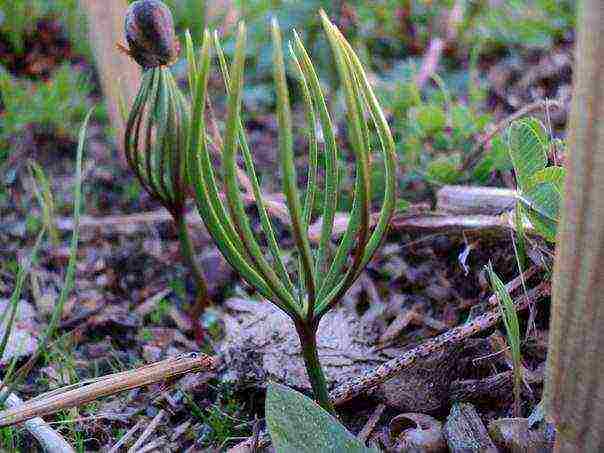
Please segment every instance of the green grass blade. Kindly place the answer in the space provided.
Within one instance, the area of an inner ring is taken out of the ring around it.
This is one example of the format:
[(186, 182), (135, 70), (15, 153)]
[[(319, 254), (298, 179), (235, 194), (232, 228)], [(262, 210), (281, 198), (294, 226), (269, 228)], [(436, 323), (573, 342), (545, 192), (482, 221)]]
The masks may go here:
[(59, 237), (57, 229), (55, 225), (54, 216), (54, 212), (55, 206), (51, 188), (48, 180), (42, 168), (37, 162), (30, 160), (28, 166), (32, 180), (34, 193), (39, 205), (42, 209), (42, 214), (43, 222), (53, 245), (58, 245), (59, 241)]
[(322, 131), (326, 145), (325, 154), (325, 189), (321, 233), (315, 266), (316, 283), (319, 288), (327, 271), (325, 266), (329, 244), (331, 240), (335, 214), (337, 208), (338, 190), (338, 175), (337, 171), (338, 149), (331, 119), (318, 77), (311, 60), (299, 36), (294, 29), (294, 40), (301, 67), (309, 83), (309, 87), (312, 95), (317, 104)]
[(143, 134), (143, 140), (141, 140), (141, 128), (144, 116), (149, 114), (145, 108), (149, 100), (155, 98), (157, 93), (159, 78), (159, 69), (147, 71), (143, 75), (141, 86), (132, 107), (126, 126), (124, 146), (125, 154), (130, 167), (132, 168), (143, 188), (153, 196), (159, 198), (159, 195), (151, 185), (145, 172), (146, 165), (145, 163), (146, 157), (149, 153), (149, 144), (151, 140), (150, 134), (150, 130)]
[(0, 398), (0, 406), (4, 404), (8, 396), (21, 381), (25, 378), (40, 355), (46, 348), (48, 342), (54, 334), (59, 322), (66, 301), (74, 286), (80, 225), (80, 220), (82, 201), (82, 165), (84, 148), (88, 124), (93, 110), (91, 109), (87, 114), (79, 134), (76, 162), (76, 170), (74, 194), (73, 231), (71, 241), (69, 258), (64, 282), (56, 304), (54, 308), (48, 325), (38, 343), (37, 349), (25, 365), (17, 372), (13, 381), (9, 384), (6, 392), (4, 392)]
[(502, 317), (511, 351), (513, 363), (514, 381), (514, 417), (520, 417), (520, 401), (522, 380), (520, 343), (521, 343), (520, 329), (519, 325), (518, 316), (513, 302), (504, 284), (494, 271), (491, 262), (486, 268), (490, 278), (492, 288), (497, 295)]
[[(275, 264), (277, 273), (286, 286), (290, 293), (294, 294), (294, 286), (283, 262), (280, 249), (266, 208), (263, 200), (261, 190), (253, 162), (244, 128), (240, 116), (237, 123), (238, 134), (246, 172), (250, 180), (254, 197), (258, 210), (262, 229)], [(227, 94), (230, 95), (230, 77), (225, 57), (217, 33), (215, 33), (214, 38), (215, 46), (217, 51), (220, 68)]]
[(243, 245), (236, 232), (233, 224), (221, 200), (210, 156), (207, 149), (205, 127), (205, 114), (207, 94), (207, 87), (210, 69), (210, 62), (211, 42), (209, 38), (209, 33), (206, 29), (201, 52), (201, 65), (199, 69), (192, 114), (188, 149), (193, 158), (189, 168), (195, 170), (197, 177), (193, 178), (194, 185), (203, 184), (203, 190), (208, 198), (204, 197), (203, 209), (210, 208), (213, 214), (211, 218), (215, 220), (223, 234), (219, 236), (228, 238), (231, 243), (235, 245), (236, 250), (243, 250)]
[(385, 116), (373, 91), (360, 61), (349, 44), (334, 26), (337, 36), (350, 58), (354, 71), (358, 77), (375, 127), (379, 138), (385, 170), (385, 189), (383, 203), (376, 226), (365, 249), (362, 267), (364, 267), (371, 258), (380, 244), (386, 232), (395, 209), (396, 203), (396, 169), (397, 161), (394, 140)]
[(17, 313), (22, 290), (25, 280), (31, 269), (37, 263), (37, 255), (47, 228), (43, 228), (40, 232), (37, 237), (28, 262), (24, 266), (20, 266), (17, 274), (15, 287), (12, 294), (6, 309), (2, 314), (0, 318), (0, 326), (4, 323), (5, 319), (8, 313), (8, 318), (3, 336), (0, 342), (0, 358), (3, 358), (9, 338), (13, 328)]
[(73, 231), (71, 241), (69, 258), (64, 283), (50, 321), (45, 336), (46, 341), (52, 336), (62, 314), (64, 305), (75, 284), (75, 275), (80, 227), (80, 222), (82, 203), (82, 166), (85, 142), (88, 125), (92, 112), (92, 108), (86, 116), (83, 124), (80, 130), (77, 151), (74, 196), (73, 221)]
[(160, 195), (162, 200), (171, 199), (171, 194), (164, 177), (164, 169), (166, 157), (166, 150), (171, 147), (169, 143), (173, 125), (173, 115), (170, 114), (170, 103), (168, 89), (167, 76), (168, 68), (160, 68), (160, 72), (158, 96), (157, 100), (156, 137), (161, 139), (151, 144), (152, 150), (147, 161), (147, 170), (151, 181)]
[[(302, 218), (304, 235), (308, 237), (308, 229), (311, 221), (314, 205), (317, 184), (318, 164), (318, 140), (316, 130), (316, 111), (308, 85), (306, 78), (293, 48), (290, 43), (288, 47), (297, 73), (305, 110), (308, 132), (309, 160), (307, 178), (306, 193), (303, 208)], [(303, 264), (300, 256), (298, 262), (299, 275), (303, 275)], [(314, 308), (309, 303), (307, 316), (310, 317)], [(315, 282), (317, 278), (316, 263), (313, 271), (315, 275)]]
[(508, 339), (514, 360), (515, 363), (520, 363), (520, 330), (518, 318), (513, 302), (504, 284), (494, 271), (491, 264), (487, 268), (493, 290), (497, 295), (500, 309), (502, 314), (502, 319), (507, 333)]
[(254, 236), (246, 214), (238, 183), (236, 171), (237, 167), (236, 158), (238, 131), (238, 126), (240, 115), (245, 55), (245, 25), (241, 23), (239, 29), (234, 60), (231, 73), (230, 93), (228, 99), (228, 109), (222, 163), (228, 206), (237, 231), (259, 274), (263, 276), (271, 289), (283, 303), (296, 310), (300, 309), (293, 295), (284, 286), (273, 269), (264, 258), (262, 251)]
[(177, 113), (176, 117), (180, 120), (177, 124), (177, 142), (174, 151), (172, 172), (175, 180), (173, 185), (176, 189), (174, 205), (183, 206), (183, 212), (187, 196), (187, 189), (189, 185), (187, 177), (186, 166), (186, 151), (188, 147), (190, 116), (190, 107), (181, 91), (179, 90), (173, 77), (170, 77), (170, 88), (173, 92), (173, 97)]
[(294, 159), (292, 126), (291, 115), (283, 54), (281, 35), (277, 20), (273, 19), (271, 28), (273, 44), (273, 72), (277, 95), (277, 121), (279, 128), (279, 160), (281, 164), (284, 191), (292, 224), (292, 232), (302, 261), (303, 275), (309, 306), (314, 306), (315, 298), (315, 284), (313, 271), (314, 265), (309, 241), (303, 225), (301, 204), (297, 186), (297, 179)]
[(128, 117), (128, 109), (126, 100), (123, 91), (123, 87), (122, 80), (119, 76), (116, 81), (116, 92), (118, 108), (118, 112), (121, 120), (124, 125), (127, 121)]
[(304, 73), (292, 46), (290, 43), (288, 47), (298, 76), (300, 88), (305, 109), (306, 118), (308, 125), (309, 159), (306, 193), (303, 210), (303, 223), (307, 234), (313, 210), (316, 191), (318, 167), (318, 140), (316, 130), (317, 119), (316, 110), (306, 78)]

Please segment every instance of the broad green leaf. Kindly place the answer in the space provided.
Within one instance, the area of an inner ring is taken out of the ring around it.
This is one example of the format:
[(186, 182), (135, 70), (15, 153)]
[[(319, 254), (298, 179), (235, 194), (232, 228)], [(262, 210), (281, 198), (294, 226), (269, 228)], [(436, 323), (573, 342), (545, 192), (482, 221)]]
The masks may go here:
[(376, 453), (377, 450), (366, 447), (337, 420), (309, 398), (282, 385), (271, 383), (268, 386), (266, 401), (266, 419), (269, 431), (273, 444), (277, 453), (295, 452), (300, 453), (332, 452), (365, 453)]
[(545, 216), (530, 208), (524, 203), (518, 203), (517, 208), (521, 211), (522, 215), (527, 217), (536, 232), (542, 236), (547, 240), (551, 242), (555, 242), (557, 230), (557, 221), (552, 220)]
[(514, 121), (509, 129), (508, 146), (520, 189), (525, 191), (530, 185), (530, 178), (537, 172), (546, 168), (547, 162), (547, 155), (546, 153), (548, 141), (547, 135), (544, 127), (538, 119), (531, 118)]
[(525, 192), (520, 195), (520, 199), (526, 206), (547, 218), (555, 222), (559, 221), (559, 214), (561, 195), (556, 184), (548, 182), (535, 185)]
[(562, 167), (552, 166), (539, 171), (532, 176), (531, 181), (531, 186), (535, 186), (544, 183), (549, 183), (553, 184), (557, 191), (559, 196), (562, 196), (564, 189), (564, 183), (566, 174), (566, 170)]

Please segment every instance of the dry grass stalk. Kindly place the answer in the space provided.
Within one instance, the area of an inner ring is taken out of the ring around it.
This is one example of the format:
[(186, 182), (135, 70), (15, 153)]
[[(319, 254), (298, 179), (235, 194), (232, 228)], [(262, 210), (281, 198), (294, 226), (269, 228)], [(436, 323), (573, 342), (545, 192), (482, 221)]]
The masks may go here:
[(61, 388), (39, 396), (20, 406), (0, 412), (0, 427), (13, 425), (33, 418), (54, 413), (60, 410), (84, 405), (100, 398), (136, 388), (173, 379), (191, 372), (210, 371), (215, 368), (216, 362), (214, 358), (201, 353), (193, 352), (170, 358), (132, 370), (108, 375), (103, 377), (82, 382), (78, 384)]

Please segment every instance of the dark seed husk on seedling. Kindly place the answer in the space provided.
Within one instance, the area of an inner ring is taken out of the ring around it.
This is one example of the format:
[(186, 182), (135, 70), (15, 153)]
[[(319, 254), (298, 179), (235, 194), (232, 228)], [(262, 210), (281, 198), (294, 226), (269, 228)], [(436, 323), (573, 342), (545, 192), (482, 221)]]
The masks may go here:
[(137, 63), (145, 69), (173, 64), (177, 59), (180, 49), (180, 45), (175, 34), (173, 17), (168, 7), (161, 0), (138, 0), (131, 4), (126, 13), (125, 26), (125, 35), (130, 48), (129, 53)]

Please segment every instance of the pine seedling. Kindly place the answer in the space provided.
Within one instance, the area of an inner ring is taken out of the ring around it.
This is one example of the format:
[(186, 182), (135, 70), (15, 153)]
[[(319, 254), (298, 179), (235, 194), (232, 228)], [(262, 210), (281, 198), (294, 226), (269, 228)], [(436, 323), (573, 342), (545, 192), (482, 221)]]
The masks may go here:
[(163, 205), (171, 214), (177, 227), (182, 255), (192, 273), (197, 286), (197, 300), (190, 313), (191, 319), (195, 327), (198, 341), (203, 339), (199, 316), (209, 304), (209, 298), (206, 280), (193, 255), (193, 248), (186, 220), (186, 207), (187, 187), (185, 171), (185, 152), (187, 145), (189, 122), (189, 105), (178, 88), (169, 67), (177, 59), (180, 47), (174, 31), (173, 19), (170, 11), (160, 0), (140, 0), (131, 4), (126, 15), (125, 28), (129, 49), (121, 46), (141, 67), (144, 72), (140, 87), (129, 114), (125, 134), (124, 147), (128, 164), (146, 191)]
[[(318, 247), (312, 249), (308, 236), (308, 228), (312, 218), (317, 170), (317, 133), (313, 134), (314, 123), (309, 124), (309, 186), (303, 201), (297, 186), (297, 174), (294, 162), (292, 122), (280, 28), (274, 19), (271, 26), (273, 45), (273, 67), (277, 104), (277, 121), (279, 128), (278, 158), (298, 263), (297, 269), (288, 269), (282, 259), (282, 253), (264, 205), (241, 117), (241, 104), (245, 59), (246, 30), (243, 22), (239, 26), (233, 62), (229, 69), (218, 42), (215, 46), (227, 88), (227, 115), (220, 171), (216, 171), (209, 153), (206, 135), (205, 113), (212, 44), (210, 32), (205, 31), (199, 61), (195, 60), (191, 44), (187, 41), (191, 82), (194, 87), (186, 166), (199, 213), (216, 244), (227, 260), (250, 285), (281, 310), (292, 320), (299, 338), (308, 376), (317, 402), (330, 413), (335, 412), (329, 398), (325, 376), (317, 352), (317, 330), (322, 317), (335, 306), (358, 277), (381, 243), (395, 208), (395, 175), (396, 157), (391, 132), (360, 62), (350, 45), (322, 11), (322, 21), (342, 84), (347, 108), (347, 129), (356, 164), (353, 205), (346, 230), (332, 256), (330, 247), (339, 190), (337, 172), (338, 150), (331, 119), (318, 77), (308, 53), (296, 33), (290, 52), (302, 90), (308, 121), (318, 120), (325, 143), (325, 176), (323, 189), (322, 228)], [(269, 257), (254, 235), (237, 180), (237, 153), (242, 153), (246, 171), (251, 181)], [(376, 226), (371, 226), (371, 203), (374, 198), (370, 178), (372, 166), (370, 138), (373, 129), (377, 133), (386, 182)], [(220, 195), (224, 185), (225, 203)]]

